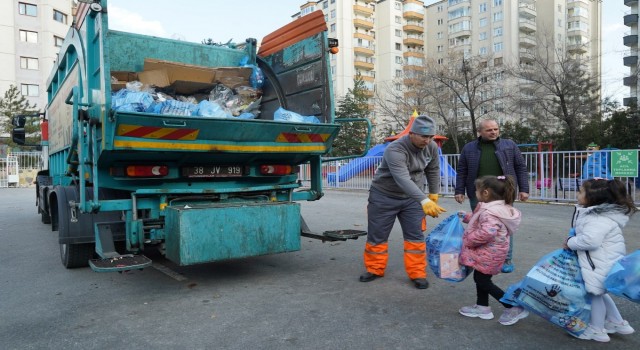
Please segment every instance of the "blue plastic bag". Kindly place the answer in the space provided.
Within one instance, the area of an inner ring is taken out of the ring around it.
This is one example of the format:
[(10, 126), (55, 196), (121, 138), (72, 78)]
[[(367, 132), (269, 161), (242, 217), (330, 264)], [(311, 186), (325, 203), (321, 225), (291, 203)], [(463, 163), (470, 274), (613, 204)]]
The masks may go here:
[(461, 221), (458, 214), (453, 214), (444, 220), (433, 229), (425, 239), (427, 246), (429, 264), (434, 274), (439, 278), (454, 282), (459, 282), (464, 280), (470, 273), (472, 269), (466, 266), (459, 264), (459, 257), (462, 247), (462, 238), (464, 231)]
[(623, 297), (633, 302), (640, 303), (640, 250), (637, 250), (616, 262), (610, 271), (605, 281), (605, 288), (612, 294)]
[(295, 112), (283, 109), (284, 108), (280, 107), (274, 112), (274, 120), (279, 121), (283, 121), (303, 123), (312, 123), (316, 124), (320, 123), (319, 119), (314, 116), (303, 116)]
[(540, 259), (521, 281), (509, 287), (500, 301), (514, 305), (519, 305), (567, 331), (576, 336), (582, 334), (589, 324), (591, 310), (590, 299), (587, 295), (576, 252), (569, 250), (560, 249), (546, 255)]

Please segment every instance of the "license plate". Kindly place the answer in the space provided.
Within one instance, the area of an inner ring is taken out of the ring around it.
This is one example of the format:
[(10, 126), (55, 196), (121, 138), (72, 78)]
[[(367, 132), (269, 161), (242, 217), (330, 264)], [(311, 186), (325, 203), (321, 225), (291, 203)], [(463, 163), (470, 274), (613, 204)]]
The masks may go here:
[(217, 166), (196, 166), (186, 167), (182, 168), (182, 175), (189, 178), (199, 178), (222, 177), (239, 177), (243, 175), (242, 166), (215, 165)]

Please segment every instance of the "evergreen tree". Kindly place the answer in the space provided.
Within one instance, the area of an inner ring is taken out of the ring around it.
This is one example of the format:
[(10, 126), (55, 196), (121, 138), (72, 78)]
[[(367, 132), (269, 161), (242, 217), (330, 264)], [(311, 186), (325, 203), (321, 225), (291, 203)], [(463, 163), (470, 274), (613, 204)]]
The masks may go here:
[[(338, 136), (334, 141), (331, 154), (333, 156), (345, 156), (362, 154), (364, 150), (364, 142), (367, 135), (367, 127), (365, 122), (343, 122)], [(354, 85), (353, 89), (349, 89), (343, 98), (338, 102), (338, 106), (336, 112), (336, 121), (339, 122), (339, 119), (350, 118), (369, 118), (368, 97), (364, 95), (366, 88), (363, 79), (358, 75), (354, 80)]]
[[(26, 97), (22, 96), (16, 85), (11, 85), (9, 89), (4, 93), (4, 97), (0, 99), (0, 134), (10, 134), (14, 127), (12, 124), (12, 118), (18, 115), (35, 115), (39, 113), (39, 111), (36, 106), (31, 104)], [(25, 127), (25, 134), (30, 135), (27, 139), (27, 144), (39, 144), (40, 138), (39, 118), (28, 118)], [(17, 146), (9, 139), (7, 143), (11, 146)]]

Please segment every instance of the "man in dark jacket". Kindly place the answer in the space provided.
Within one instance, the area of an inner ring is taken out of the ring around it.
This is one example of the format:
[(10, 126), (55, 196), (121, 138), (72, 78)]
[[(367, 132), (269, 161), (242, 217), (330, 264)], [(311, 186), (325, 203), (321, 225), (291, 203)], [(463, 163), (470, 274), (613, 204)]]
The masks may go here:
[[(474, 210), (478, 202), (475, 192), (475, 180), (481, 176), (490, 175), (509, 175), (515, 178), (518, 188), (518, 199), (525, 202), (529, 196), (529, 188), (527, 167), (524, 158), (516, 144), (512, 140), (499, 138), (499, 127), (496, 121), (491, 119), (486, 119), (480, 122), (478, 131), (480, 135), (477, 139), (466, 144), (462, 149), (457, 168), (455, 195), (455, 200), (459, 203), (463, 202), (466, 194), (469, 198), (471, 209)], [(513, 265), (511, 261), (512, 253), (512, 244), (507, 259), (503, 267), (503, 272), (513, 272)]]

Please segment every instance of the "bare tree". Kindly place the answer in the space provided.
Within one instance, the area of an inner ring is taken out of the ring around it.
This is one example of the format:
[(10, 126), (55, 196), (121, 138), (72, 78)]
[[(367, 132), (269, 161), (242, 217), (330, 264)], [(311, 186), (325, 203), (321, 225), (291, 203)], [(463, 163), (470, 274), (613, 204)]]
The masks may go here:
[(564, 49), (564, 45), (557, 45), (550, 35), (540, 35), (538, 39), (538, 49), (532, 53), (529, 60), (520, 62), (520, 64), (509, 69), (510, 74), (530, 86), (528, 101), (534, 101), (540, 112), (563, 123), (569, 135), (571, 147), (576, 150), (577, 131), (592, 116), (598, 113), (600, 85), (597, 78), (592, 77), (589, 71), (589, 58), (574, 53), (588, 50), (577, 50), (577, 46), (588, 44), (575, 44), (572, 51)]
[[(450, 120), (450, 127), (459, 129), (459, 121), (460, 117), (468, 118), (474, 135), (477, 134), (477, 125), (480, 118), (486, 115), (494, 117), (503, 112), (502, 107), (494, 108), (503, 105), (508, 98), (511, 90), (497, 80), (501, 73), (501, 63), (496, 64), (496, 60), (487, 55), (469, 57), (465, 57), (462, 52), (457, 51), (450, 53), (446, 62), (442, 63), (432, 60), (428, 61), (426, 72), (427, 82), (435, 89), (430, 96), (432, 105), (438, 110), (445, 106), (450, 109), (455, 108), (453, 112), (441, 116), (445, 121)], [(442, 110), (443, 115), (447, 110)]]

